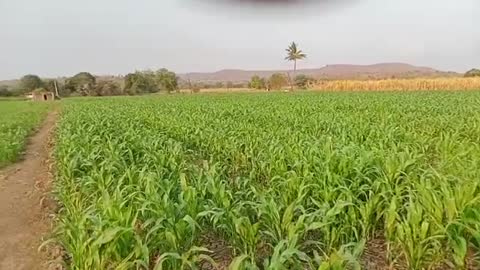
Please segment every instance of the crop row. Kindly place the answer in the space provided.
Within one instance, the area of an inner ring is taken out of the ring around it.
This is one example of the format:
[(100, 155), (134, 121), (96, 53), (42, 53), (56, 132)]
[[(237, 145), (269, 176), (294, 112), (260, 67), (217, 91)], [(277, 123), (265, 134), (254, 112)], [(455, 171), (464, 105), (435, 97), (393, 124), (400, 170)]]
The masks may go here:
[(45, 116), (51, 104), (35, 103), (24, 101), (0, 101), (0, 167), (2, 167), (17, 160), (27, 141), (27, 137), (36, 126), (40, 124), (41, 121)]
[[(384, 264), (411, 269), (424, 269), (445, 265), (467, 268), (480, 243), (480, 167), (480, 93), (428, 93), (394, 93), (255, 94), (185, 96), (167, 96), (159, 98), (121, 98), (67, 102), (57, 134), (57, 194), (62, 207), (58, 217), (57, 238), (67, 252), (71, 269), (201, 269), (211, 265), (242, 269), (358, 269), (370, 264)], [(372, 242), (381, 243), (382, 249), (372, 250)], [(368, 257), (373, 251), (378, 256)]]

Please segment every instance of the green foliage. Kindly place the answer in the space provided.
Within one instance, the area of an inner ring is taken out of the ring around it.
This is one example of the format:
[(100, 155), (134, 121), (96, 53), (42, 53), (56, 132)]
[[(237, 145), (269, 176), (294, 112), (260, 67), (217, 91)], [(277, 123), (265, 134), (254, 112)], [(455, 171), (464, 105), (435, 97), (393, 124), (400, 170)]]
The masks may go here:
[(47, 91), (55, 93), (55, 81), (53, 80), (44, 80), (43, 83), (43, 89), (45, 89)]
[(20, 154), (24, 148), (28, 136), (31, 132), (41, 121), (44, 117), (50, 105), (43, 103), (35, 103), (24, 101), (0, 101), (0, 167), (15, 161), (19, 158)]
[[(301, 60), (306, 58), (308, 56), (301, 50), (300, 50), (295, 42), (292, 42), (286, 50), (287, 51), (287, 55), (284, 60), (293, 61), (296, 63), (296, 61)], [(296, 65), (295, 68), (296, 70)]]
[(466, 72), (464, 76), (467, 77), (480, 77), (480, 69), (473, 69), (469, 70), (468, 72)]
[(179, 90), (178, 89), (178, 78), (175, 73), (170, 71), (166, 69), (161, 69), (157, 71), (155, 75), (156, 79), (156, 83), (159, 90), (163, 90), (168, 92), (168, 93)]
[(166, 91), (169, 93), (173, 91), (177, 91), (179, 89), (178, 84), (178, 78), (174, 72), (169, 71), (166, 69), (161, 69), (155, 72), (151, 71), (137, 71), (134, 73), (127, 74), (124, 79), (124, 92), (130, 95), (140, 94), (147, 93), (154, 93), (160, 91)]
[(65, 88), (69, 93), (74, 93), (85, 96), (95, 93), (96, 79), (93, 75), (87, 72), (80, 72), (71, 78), (67, 80), (66, 79)]
[(96, 85), (94, 93), (94, 95), (99, 96), (112, 96), (120, 95), (124, 94), (119, 84), (114, 81), (99, 81)]
[(312, 84), (315, 82), (315, 79), (312, 78), (303, 74), (300, 74), (296, 76), (294, 81), (296, 86), (301, 89), (306, 89)]
[(254, 75), (251, 79), (249, 83), (248, 87), (252, 89), (258, 89), (258, 90), (262, 89), (266, 89), (266, 83), (264, 78), (260, 78), (258, 75)]
[(286, 86), (288, 85), (288, 81), (285, 75), (281, 73), (274, 73), (276, 74), (272, 74), (268, 81), (269, 87), (270, 89), (277, 90), (281, 89)]
[[(301, 50), (300, 50), (295, 42), (292, 42), (290, 46), (286, 49), (287, 53), (287, 57), (286, 55), (285, 60), (292, 61), (294, 62), (293, 71), (293, 80), (295, 80), (296, 76), (295, 74), (297, 69), (297, 61), (305, 59), (308, 56)], [(289, 80), (291, 84), (291, 90), (293, 90), (295, 82), (291, 82), (291, 80), (289, 76)]]
[(24, 76), (20, 79), (19, 90), (21, 93), (25, 93), (35, 90), (33, 89), (41, 88), (43, 87), (43, 83), (39, 76), (29, 74), (31, 75), (26, 75)]
[(169, 96), (78, 100), (66, 101), (58, 130), (55, 154), (57, 162), (56, 194), (62, 208), (58, 215), (57, 239), (64, 247), (69, 259), (68, 269), (200, 269), (202, 264), (215, 258), (202, 237), (210, 233), (222, 238), (233, 250), (229, 269), (360, 269), (360, 258), (370, 239), (380, 233), (385, 240), (388, 264), (402, 261), (407, 269), (431, 269), (448, 259), (455, 268), (464, 269), (468, 247), (480, 248), (480, 140), (480, 92), (410, 92), (406, 93), (328, 93), (208, 95), (175, 95)]
[(9, 97), (14, 95), (15, 94), (11, 91), (10, 90), (8, 86), (4, 85), (0, 85), (0, 97)]
[(155, 78), (154, 74), (150, 73), (142, 72), (138, 71), (136, 72), (127, 74), (124, 79), (124, 92), (130, 95), (133, 95), (145, 93), (153, 93), (158, 91), (156, 85)]
[(191, 89), (193, 93), (199, 93), (201, 90), (201, 85), (197, 84), (193, 84), (192, 87), (192, 89)]

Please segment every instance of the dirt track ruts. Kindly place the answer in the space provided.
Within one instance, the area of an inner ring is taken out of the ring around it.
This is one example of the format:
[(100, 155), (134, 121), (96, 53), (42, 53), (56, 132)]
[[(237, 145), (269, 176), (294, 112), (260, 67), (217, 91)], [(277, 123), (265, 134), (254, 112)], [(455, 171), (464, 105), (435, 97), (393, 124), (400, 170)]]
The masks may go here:
[(44, 202), (45, 189), (49, 186), (50, 181), (49, 162), (49, 137), (54, 127), (57, 114), (56, 112), (50, 112), (42, 124), (29, 140), (24, 153), (22, 160), (1, 170), (0, 171), (0, 270), (25, 270), (48, 269), (47, 262), (47, 255), (37, 250), (51, 227), (47, 207)]

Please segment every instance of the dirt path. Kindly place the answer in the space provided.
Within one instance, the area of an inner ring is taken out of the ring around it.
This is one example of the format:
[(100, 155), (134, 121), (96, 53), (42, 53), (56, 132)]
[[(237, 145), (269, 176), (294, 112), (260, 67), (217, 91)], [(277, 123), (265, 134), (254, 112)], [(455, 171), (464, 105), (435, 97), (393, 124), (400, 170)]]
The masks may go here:
[(31, 138), (24, 155), (23, 160), (4, 169), (0, 170), (0, 270), (25, 270), (48, 269), (46, 254), (37, 251), (43, 238), (50, 228), (50, 223), (48, 217), (48, 212), (43, 202), (45, 188), (49, 186), (50, 178), (48, 165), (49, 153), (48, 147), (50, 134), (55, 124), (56, 112), (50, 112), (43, 124)]

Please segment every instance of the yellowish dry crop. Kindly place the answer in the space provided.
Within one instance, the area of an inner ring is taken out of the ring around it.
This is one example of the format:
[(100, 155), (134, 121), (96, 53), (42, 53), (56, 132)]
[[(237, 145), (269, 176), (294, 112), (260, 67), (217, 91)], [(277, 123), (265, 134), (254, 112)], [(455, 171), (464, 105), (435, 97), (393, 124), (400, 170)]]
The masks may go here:
[(430, 79), (396, 79), (374, 80), (345, 80), (323, 81), (318, 82), (314, 87), (314, 89), (319, 90), (347, 91), (425, 91), (444, 90), (448, 91), (465, 90), (480, 90), (480, 78), (434, 78)]

